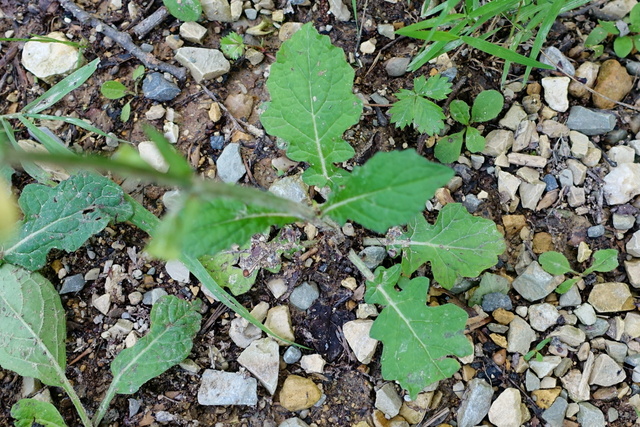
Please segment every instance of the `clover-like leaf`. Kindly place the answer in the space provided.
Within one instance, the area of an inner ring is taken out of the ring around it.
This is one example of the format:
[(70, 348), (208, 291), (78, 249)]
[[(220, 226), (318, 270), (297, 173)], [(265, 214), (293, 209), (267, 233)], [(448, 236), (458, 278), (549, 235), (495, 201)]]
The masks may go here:
[(46, 427), (65, 427), (67, 426), (59, 412), (51, 403), (32, 399), (21, 399), (11, 407), (11, 415), (15, 420), (14, 427), (31, 427), (35, 425)]
[(476, 277), (484, 270), (496, 264), (497, 258), (506, 248), (502, 235), (498, 231), (493, 221), (469, 214), (462, 204), (455, 203), (449, 203), (441, 210), (435, 224), (429, 224), (421, 214), (417, 216), (408, 224), (408, 232), (395, 242), (393, 246), (403, 249), (402, 266), (403, 274), (409, 275), (426, 262), (430, 262), (434, 278), (439, 284), (446, 288), (452, 288), (458, 276), (469, 277)]
[(220, 40), (220, 48), (225, 55), (229, 58), (234, 60), (240, 58), (244, 52), (245, 46), (243, 38), (237, 32), (232, 32), (224, 37)]
[(39, 184), (30, 184), (24, 188), (19, 200), (19, 204), (24, 213), (25, 218), (16, 237), (4, 244), (4, 250), (0, 252), (6, 261), (22, 266), (30, 270), (37, 270), (45, 264), (47, 252), (54, 248), (75, 251), (90, 237), (104, 229), (112, 221), (123, 221), (129, 218), (133, 212), (130, 204), (126, 201), (122, 189), (110, 180), (97, 174), (83, 172), (61, 183), (54, 188)]
[(362, 109), (362, 101), (352, 93), (354, 71), (346, 61), (342, 50), (333, 46), (327, 36), (321, 36), (309, 22), (293, 35), (287, 42), (283, 43), (276, 56), (276, 62), (272, 65), (267, 84), (271, 97), (271, 101), (260, 119), (268, 133), (282, 138), (288, 142), (287, 155), (290, 159), (309, 163), (309, 167), (302, 177), (307, 184), (323, 187), (333, 182), (333, 177), (340, 172), (333, 164), (345, 161), (354, 156), (355, 150), (340, 137), (348, 128), (359, 120)]
[(201, 301), (190, 303), (173, 296), (164, 296), (152, 306), (150, 331), (132, 347), (122, 350), (111, 364), (111, 371), (113, 375), (113, 381), (110, 387), (115, 389), (116, 393), (123, 394), (135, 393), (145, 382), (161, 374), (171, 367), (183, 361), (190, 353), (193, 343), (193, 339), (200, 328), (201, 316), (199, 312)]
[(459, 369), (460, 365), (452, 356), (464, 357), (472, 353), (473, 347), (463, 333), (468, 316), (464, 310), (452, 304), (430, 307), (426, 303), (429, 280), (423, 276), (405, 282), (401, 291), (395, 289), (401, 274), (400, 264), (387, 269), (380, 267), (376, 269), (374, 281), (367, 281), (365, 301), (371, 304), (378, 304), (385, 306), (371, 328), (370, 337), (382, 341), (383, 347), (381, 360), (383, 377), (388, 380), (396, 380), (407, 390), (413, 400), (428, 385), (451, 376)]
[(614, 249), (606, 249), (604, 250), (599, 250), (594, 253), (592, 265), (586, 270), (585, 270), (584, 274), (589, 274), (593, 272), (608, 272), (613, 270), (619, 266), (618, 257), (618, 251)]
[(62, 386), (64, 381), (66, 358), (65, 344), (66, 332), (65, 316), (58, 293), (50, 282), (38, 273), (32, 273), (12, 264), (0, 265), (0, 367), (11, 370), (22, 376), (37, 378), (45, 384), (53, 386)]
[(436, 190), (446, 184), (454, 174), (450, 168), (431, 162), (420, 156), (413, 150), (381, 152), (375, 155), (361, 167), (356, 167), (351, 175), (347, 177), (341, 188), (333, 192), (322, 211), (342, 225), (348, 220), (353, 220), (370, 229), (382, 233), (392, 226), (405, 223), (424, 208), (425, 201), (432, 197)]
[(549, 273), (553, 275), (561, 275), (570, 272), (576, 273), (572, 270), (568, 260), (564, 255), (558, 252), (554, 251), (549, 251), (540, 255), (538, 261), (543, 269)]

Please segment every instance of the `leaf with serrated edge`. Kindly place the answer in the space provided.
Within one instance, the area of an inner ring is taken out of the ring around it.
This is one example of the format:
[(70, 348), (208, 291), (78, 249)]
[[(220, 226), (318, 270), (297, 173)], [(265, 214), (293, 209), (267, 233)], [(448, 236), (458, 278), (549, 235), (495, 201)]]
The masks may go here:
[(405, 223), (424, 208), (425, 201), (432, 197), (436, 190), (446, 184), (454, 174), (450, 168), (431, 162), (420, 156), (414, 150), (379, 152), (361, 167), (356, 167), (346, 179), (343, 187), (333, 192), (323, 209), (323, 213), (343, 225), (347, 220), (353, 220), (370, 229), (382, 233), (392, 226)]
[(426, 302), (429, 280), (424, 277), (415, 278), (404, 285), (399, 293), (395, 288), (401, 273), (400, 265), (396, 265), (387, 270), (380, 266), (376, 271), (374, 281), (367, 281), (365, 299), (367, 303), (385, 306), (371, 327), (370, 336), (382, 342), (383, 348), (381, 360), (383, 377), (387, 380), (396, 380), (406, 389), (413, 400), (425, 387), (437, 381), (451, 377), (461, 366), (452, 356), (464, 357), (472, 353), (473, 347), (463, 333), (467, 319), (467, 313), (456, 305), (448, 304), (435, 307), (426, 306)]
[(402, 129), (408, 125), (413, 125), (419, 132), (434, 135), (440, 132), (444, 127), (444, 121), (445, 117), (441, 107), (424, 97), (426, 96), (435, 99), (440, 99), (451, 91), (451, 85), (446, 78), (434, 76), (426, 80), (422, 76), (414, 79), (414, 90), (401, 89), (396, 95), (398, 100), (389, 110), (391, 117), (391, 122), (395, 124), (398, 128)]
[(201, 303), (190, 303), (173, 296), (165, 296), (158, 300), (152, 307), (150, 332), (139, 340), (133, 347), (122, 350), (111, 364), (111, 371), (113, 375), (113, 386), (118, 394), (129, 394), (134, 393), (147, 381), (158, 376), (171, 367), (183, 361), (189, 354), (193, 344), (192, 340), (200, 328), (201, 315), (198, 313)]
[(554, 251), (549, 251), (540, 255), (538, 261), (543, 269), (549, 273), (553, 275), (560, 275), (568, 273), (573, 271), (570, 266), (569, 262), (566, 257), (562, 254), (558, 252)]
[(37, 378), (45, 384), (53, 386), (62, 386), (65, 373), (66, 360), (65, 343), (66, 333), (64, 312), (58, 294), (52, 284), (40, 275), (10, 264), (0, 265), (0, 367), (13, 371), (22, 376)]
[(469, 214), (462, 204), (455, 203), (449, 203), (439, 213), (436, 223), (432, 225), (427, 222), (422, 215), (418, 215), (409, 223), (408, 231), (400, 240), (395, 242), (394, 246), (403, 247), (402, 268), (404, 274), (409, 275), (426, 262), (430, 262), (434, 278), (439, 284), (446, 288), (451, 288), (458, 276), (467, 277), (476, 277), (484, 270), (496, 264), (499, 256), (506, 248), (503, 238), (492, 221)]
[(597, 250), (593, 256), (593, 261), (592, 266), (585, 270), (584, 274), (589, 274), (593, 272), (608, 272), (613, 270), (619, 266), (618, 257), (618, 251), (614, 249)]
[(51, 403), (32, 399), (21, 399), (11, 407), (11, 415), (15, 420), (14, 427), (30, 427), (35, 424), (47, 427), (65, 427), (67, 426), (59, 412)]
[(125, 201), (122, 189), (107, 178), (91, 173), (81, 173), (61, 183), (57, 187), (53, 188), (38, 184), (30, 184), (23, 189), (19, 202), (25, 217), (17, 237), (7, 243), (4, 247), (4, 259), (8, 262), (20, 265), (30, 270), (37, 270), (45, 264), (47, 252), (54, 248), (75, 251), (90, 237), (102, 230), (113, 220), (124, 221), (132, 215), (133, 211), (129, 203)]
[(292, 160), (307, 162), (310, 168), (303, 175), (304, 182), (322, 187), (332, 182), (332, 178), (338, 171), (334, 163), (346, 161), (355, 155), (355, 150), (340, 137), (350, 126), (358, 122), (362, 109), (362, 101), (352, 93), (354, 71), (345, 60), (343, 51), (331, 45), (329, 37), (320, 35), (309, 22), (293, 35), (289, 41), (283, 43), (276, 56), (276, 62), (272, 64), (267, 84), (271, 97), (271, 102), (261, 118), (261, 122), (268, 133), (282, 138), (288, 142), (287, 156)]

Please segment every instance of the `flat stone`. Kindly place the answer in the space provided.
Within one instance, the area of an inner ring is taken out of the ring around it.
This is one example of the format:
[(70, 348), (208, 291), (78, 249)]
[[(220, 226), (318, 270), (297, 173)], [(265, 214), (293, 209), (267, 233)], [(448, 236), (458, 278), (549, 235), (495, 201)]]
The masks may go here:
[(230, 63), (224, 56), (222, 52), (216, 49), (212, 49), (189, 47), (183, 47), (176, 50), (175, 58), (178, 62), (189, 70), (197, 83), (207, 80), (214, 79), (229, 72), (230, 68)]
[(499, 308), (507, 310), (512, 310), (512, 304), (509, 296), (503, 293), (497, 292), (492, 292), (484, 295), (482, 299), (482, 307), (485, 312), (490, 313), (494, 311)]
[(272, 396), (276, 389), (278, 381), (279, 365), (279, 346), (272, 338), (268, 337), (252, 342), (238, 357), (237, 361), (254, 375), (267, 390)]
[[(601, 109), (613, 109), (616, 105), (615, 101), (621, 101), (631, 90), (633, 86), (633, 80), (624, 67), (616, 59), (611, 59), (604, 62), (600, 68), (594, 89), (594, 91), (602, 95), (594, 94), (593, 99), (594, 106)], [(602, 96), (606, 96), (614, 101), (610, 101)]]
[(520, 427), (523, 421), (523, 417), (521, 396), (519, 390), (515, 388), (507, 388), (496, 399), (491, 406), (488, 414), (489, 416), (489, 421), (497, 427)]
[(529, 360), (530, 369), (536, 373), (539, 378), (543, 378), (551, 374), (556, 367), (560, 364), (562, 358), (558, 356), (544, 356), (540, 361), (533, 359)]
[(544, 182), (538, 180), (532, 183), (523, 182), (519, 187), (519, 193), (521, 201), (522, 207), (526, 209), (535, 210), (541, 197), (545, 190), (546, 186)]
[(289, 302), (295, 307), (300, 310), (304, 311), (308, 309), (319, 296), (319, 290), (317, 284), (313, 282), (303, 282), (302, 284), (294, 289), (289, 298)]
[(309, 427), (309, 425), (297, 417), (293, 417), (295, 418), (291, 418), (287, 419), (278, 425), (278, 427)]
[(165, 269), (171, 278), (176, 281), (182, 283), (190, 283), (190, 271), (181, 261), (177, 260), (169, 260), (165, 265)]
[(161, 102), (170, 101), (180, 94), (181, 90), (176, 84), (165, 79), (161, 73), (154, 72), (146, 75), (143, 81), (142, 90), (145, 98)]
[(625, 272), (626, 270), (628, 282), (635, 288), (640, 288), (640, 259), (635, 259), (624, 262)]
[[(285, 305), (281, 305), (272, 308), (268, 311), (265, 326), (281, 338), (291, 341), (295, 341), (295, 338), (291, 322), (289, 307)], [(281, 346), (288, 345), (288, 344), (282, 341), (277, 341)]]
[(573, 285), (566, 293), (561, 295), (558, 302), (560, 307), (569, 307), (576, 306), (582, 303), (582, 300), (580, 292), (577, 286)]
[(588, 325), (579, 325), (579, 328), (585, 332), (587, 338), (592, 339), (603, 335), (607, 332), (609, 328), (609, 324), (606, 320), (601, 318), (597, 318), (595, 323), (592, 325), (586, 326)]
[(523, 166), (527, 166), (535, 168), (544, 168), (548, 160), (544, 157), (535, 155), (531, 155), (520, 153), (516, 153), (512, 152), (507, 155), (507, 157), (509, 164)]
[(218, 175), (223, 182), (228, 183), (236, 183), (246, 172), (244, 164), (242, 160), (239, 143), (229, 143), (222, 152), (216, 163)]
[(295, 375), (289, 375), (285, 380), (279, 395), (280, 405), (289, 411), (294, 412), (309, 408), (319, 401), (322, 395), (321, 391), (312, 380)]
[(599, 135), (604, 134), (614, 129), (617, 121), (616, 116), (612, 113), (601, 111), (596, 111), (580, 106), (571, 107), (569, 116), (566, 122), (566, 126), (570, 129), (578, 131), (586, 135)]
[[(584, 184), (586, 178), (587, 172), (587, 167), (582, 163), (574, 159), (568, 159), (566, 163), (567, 163), (568, 170), (572, 173), (573, 179), (573, 184), (577, 186)], [(587, 149), (587, 156), (589, 152)]]
[(512, 147), (515, 140), (513, 131), (500, 129), (498, 130), (494, 130), (488, 133), (485, 138), (486, 142), (485, 147), (481, 154), (496, 157), (508, 151)]
[(377, 33), (392, 40), (394, 40), (396, 36), (395, 31), (395, 27), (391, 24), (378, 24), (377, 27)]
[(586, 341), (586, 336), (585, 332), (580, 329), (570, 325), (564, 325), (552, 332), (549, 336), (556, 337), (562, 342), (572, 347), (577, 347), (581, 344)]
[(527, 353), (530, 349), (531, 344), (536, 338), (536, 334), (526, 321), (517, 315), (509, 324), (509, 330), (507, 338), (508, 343), (507, 346), (507, 351), (513, 353), (519, 353), (523, 355)]
[(560, 316), (556, 307), (547, 303), (536, 304), (529, 307), (528, 316), (529, 314), (529, 323), (533, 329), (542, 332), (546, 330), (550, 327), (556, 324)]
[(203, 374), (200, 387), (198, 391), (198, 403), (201, 405), (224, 406), (233, 405), (247, 405), (252, 406), (257, 404), (257, 383), (256, 379), (237, 373), (206, 369)]
[(601, 354), (596, 357), (589, 380), (589, 385), (612, 386), (621, 382), (626, 378), (626, 375), (623, 368), (612, 358), (606, 354)]
[[(264, 53), (252, 48), (250, 48), (246, 50), (244, 54), (245, 58), (249, 61), (251, 65), (256, 66), (261, 63), (264, 59), (265, 57)], [(246, 9), (245, 12), (248, 10), (250, 9)]]
[(623, 145), (619, 145), (611, 148), (607, 153), (607, 155), (611, 161), (618, 163), (616, 164), (629, 163), (633, 163), (636, 154), (634, 148), (627, 146)]
[(596, 8), (593, 11), (594, 15), (599, 19), (610, 21), (620, 20), (630, 13), (631, 9), (637, 4), (637, 0), (613, 0), (605, 3), (602, 7)]
[(379, 246), (368, 246), (358, 253), (364, 263), (369, 269), (374, 270), (382, 263), (387, 256), (386, 248)]
[(64, 278), (63, 284), (59, 292), (59, 294), (75, 293), (81, 291), (84, 287), (86, 283), (85, 279), (82, 274), (78, 274), (70, 276)]
[(254, 98), (250, 95), (242, 93), (234, 93), (228, 95), (223, 104), (227, 107), (227, 109), (233, 117), (242, 119), (246, 120), (251, 116), (253, 109), (254, 102)]
[(374, 321), (372, 320), (359, 319), (347, 322), (343, 326), (343, 333), (347, 342), (360, 363), (366, 364), (370, 363), (377, 347), (378, 341), (369, 337), (369, 333)]
[(625, 204), (640, 193), (640, 164), (630, 163), (624, 163), (612, 169), (604, 178), (604, 184), (603, 189), (606, 200), (609, 205)]
[(505, 171), (499, 170), (498, 173), (498, 189), (500, 196), (502, 202), (507, 202), (515, 199), (518, 189), (522, 181), (515, 176)]
[(520, 123), (527, 118), (527, 114), (521, 105), (514, 103), (504, 116), (499, 122), (500, 126), (507, 128), (513, 131), (517, 130)]
[(527, 390), (528, 391), (532, 391), (537, 390), (540, 388), (540, 384), (541, 382), (539, 377), (529, 369), (528, 368), (525, 374), (525, 386)]
[(185, 22), (180, 26), (180, 36), (185, 40), (189, 41), (193, 43), (202, 44), (203, 39), (207, 32), (206, 28), (196, 22), (191, 21)]
[(393, 383), (387, 383), (376, 391), (375, 407), (382, 412), (389, 418), (393, 418), (398, 414), (402, 405), (402, 401), (398, 395)]
[(630, 292), (627, 284), (619, 282), (607, 282), (594, 285), (588, 300), (591, 305), (600, 313), (607, 313), (621, 311), (630, 311), (635, 309), (634, 300)]
[(600, 65), (589, 61), (586, 61), (580, 65), (576, 71), (576, 80), (571, 81), (569, 85), (569, 92), (573, 97), (588, 99), (591, 94), (587, 88), (593, 88), (599, 71)]
[(578, 207), (584, 205), (586, 201), (586, 194), (584, 188), (582, 187), (571, 186), (567, 194), (567, 201), (570, 207)]
[(582, 304), (574, 310), (574, 313), (578, 318), (582, 324), (589, 326), (595, 324), (597, 319), (595, 311), (593, 307), (589, 304)]
[(633, 339), (640, 337), (640, 314), (636, 312), (627, 313), (624, 319), (624, 332), (628, 335)]
[(568, 87), (571, 80), (569, 77), (546, 77), (541, 80), (542, 85), (544, 88), (544, 97), (549, 107), (556, 111), (561, 112), (567, 111), (569, 107), (568, 96)]
[(229, 22), (233, 22), (233, 18), (230, 5), (228, 0), (202, 0), (201, 3), (203, 11), (206, 17), (210, 21)]
[(270, 192), (278, 196), (298, 203), (311, 204), (311, 200), (309, 196), (309, 187), (301, 178), (301, 174), (287, 176), (276, 180), (269, 188)]
[(581, 372), (575, 369), (570, 370), (566, 375), (561, 378), (561, 381), (569, 396), (573, 401), (578, 402), (585, 401), (590, 399), (590, 390), (588, 380), (593, 369), (593, 365), (595, 358), (593, 353), (589, 353), (589, 356), (583, 366), (583, 371)]
[(559, 284), (552, 275), (543, 270), (536, 260), (526, 268), (524, 272), (513, 281), (512, 286), (522, 297), (531, 302), (533, 302), (544, 298), (552, 292)]
[(589, 138), (585, 135), (579, 132), (571, 130), (569, 134), (570, 139), (571, 143), (571, 154), (577, 158), (580, 159), (586, 156), (589, 148)]
[(458, 427), (473, 427), (479, 424), (488, 413), (491, 405), (491, 401), (494, 392), (491, 386), (484, 379), (474, 378), (469, 382), (466, 390), (462, 398), (462, 403), (457, 412), (457, 417)]
[(307, 373), (311, 374), (312, 373), (322, 374), (323, 373), (326, 362), (320, 354), (313, 354), (311, 355), (307, 355), (303, 356), (300, 360), (300, 365), (303, 370)]
[(340, 0), (329, 0), (329, 13), (333, 14), (338, 21), (345, 22), (351, 18), (351, 14), (349, 8)]
[[(30, 72), (40, 79), (50, 82), (56, 77), (68, 74), (75, 70), (82, 59), (79, 49), (76, 47), (61, 43), (50, 42), (28, 41), (23, 45), (21, 61), (23, 66)], [(70, 41), (62, 32), (56, 32), (47, 33), (47, 37), (62, 41)]]
[(607, 425), (605, 421), (604, 415), (600, 409), (593, 405), (587, 402), (581, 402), (578, 404), (580, 409), (577, 415), (577, 421), (581, 427), (603, 427)]
[[(544, 49), (539, 58), (540, 62), (550, 65), (554, 66), (558, 70), (560, 70), (569, 75), (573, 77), (576, 71), (572, 63), (564, 56), (560, 50), (555, 47), (549, 47)], [(542, 84), (544, 87), (544, 78)]]
[(385, 62), (385, 70), (388, 76), (393, 77), (398, 77), (402, 76), (407, 73), (407, 68), (412, 58), (406, 57), (393, 57)]
[(562, 397), (558, 397), (551, 406), (542, 413), (541, 418), (546, 421), (549, 425), (549, 427), (563, 427), (564, 420), (568, 404), (567, 400)]
[[(562, 391), (561, 387), (554, 387), (552, 388), (545, 388), (534, 391), (531, 393), (536, 403), (536, 405), (542, 409), (548, 409), (553, 403)], [(553, 380), (550, 378), (545, 378), (545, 380)]]
[(515, 140), (512, 149), (515, 152), (524, 150), (529, 148), (531, 142), (534, 137), (536, 130), (536, 126), (534, 121), (528, 120), (522, 120), (518, 126), (515, 133)]
[(558, 122), (554, 120), (545, 120), (538, 126), (538, 130), (550, 138), (556, 138), (565, 137), (569, 135), (570, 130), (567, 125)]

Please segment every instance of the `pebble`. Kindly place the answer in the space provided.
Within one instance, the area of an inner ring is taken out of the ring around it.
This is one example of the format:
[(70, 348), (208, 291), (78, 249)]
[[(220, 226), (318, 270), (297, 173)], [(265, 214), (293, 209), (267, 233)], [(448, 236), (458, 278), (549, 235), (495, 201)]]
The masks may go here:
[(161, 102), (170, 101), (180, 94), (181, 90), (177, 85), (169, 81), (160, 73), (154, 72), (146, 75), (143, 81), (142, 88), (144, 97), (148, 99)]
[(525, 374), (525, 386), (527, 390), (527, 391), (531, 391), (538, 390), (540, 387), (540, 380), (537, 375), (533, 373), (530, 369), (527, 369), (526, 373)]
[(288, 291), (288, 288), (285, 281), (282, 279), (278, 278), (276, 279), (271, 279), (267, 284), (268, 288), (276, 299), (280, 298), (283, 295)]
[(490, 132), (486, 135), (485, 140), (486, 140), (485, 147), (481, 154), (483, 154), (495, 157), (507, 152), (513, 145), (515, 141), (514, 132), (509, 130), (498, 129)]
[(606, 320), (601, 318), (597, 318), (595, 323), (592, 325), (586, 326), (588, 325), (579, 325), (579, 328), (584, 331), (588, 339), (592, 339), (603, 335), (607, 332), (609, 328), (609, 324)]
[[(611, 59), (604, 62), (600, 68), (594, 89), (595, 91), (616, 101), (621, 101), (631, 90), (633, 86), (633, 80), (624, 67), (615, 59)], [(616, 103), (608, 100), (599, 95), (594, 94), (593, 98), (593, 102), (596, 107), (602, 109), (611, 109), (615, 107)]]
[(604, 225), (601, 224), (587, 228), (587, 236), (590, 238), (597, 238), (603, 236), (605, 232), (605, 228)]
[(202, 44), (203, 39), (207, 32), (206, 28), (196, 22), (191, 21), (189, 22), (184, 22), (180, 27), (179, 32), (182, 39), (198, 44)]
[(577, 347), (581, 344), (586, 341), (586, 336), (585, 332), (580, 329), (570, 325), (564, 325), (552, 332), (549, 336), (553, 337), (557, 337), (562, 342), (572, 347)]
[(201, 3), (202, 9), (208, 21), (212, 21), (227, 22), (233, 22), (233, 19), (230, 5), (228, 0), (202, 0)]
[(147, 112), (145, 114), (145, 118), (150, 121), (155, 120), (161, 119), (165, 114), (166, 112), (165, 108), (161, 105), (160, 104), (156, 104), (152, 106), (151, 106)]
[(494, 393), (492, 387), (484, 379), (474, 378), (468, 384), (468, 386), (462, 398), (462, 403), (457, 412), (457, 417), (458, 427), (473, 427), (479, 424), (488, 413), (491, 405), (491, 401)]
[(540, 304), (531, 305), (528, 312), (529, 318), (529, 323), (533, 329), (542, 332), (556, 324), (560, 316), (556, 307), (547, 303)]
[(245, 119), (245, 120), (250, 117), (253, 110), (254, 101), (253, 97), (247, 94), (239, 93), (229, 94), (225, 100), (224, 104), (231, 115), (236, 118)]
[(589, 304), (582, 304), (573, 311), (573, 312), (578, 318), (582, 324), (589, 326), (595, 324), (597, 319), (595, 311), (593, 307)]
[[(285, 305), (281, 305), (272, 308), (268, 311), (265, 326), (281, 338), (291, 341), (295, 341), (295, 338), (291, 322), (289, 307)], [(284, 342), (278, 341), (281, 346), (288, 345)]]
[[(60, 43), (50, 42), (28, 41), (23, 46), (21, 60), (23, 67), (40, 79), (47, 81), (52, 81), (55, 77), (65, 75), (75, 70), (82, 59), (81, 55), (78, 48), (70, 45)], [(50, 32), (46, 37), (62, 41), (69, 41), (62, 32)]]
[[(542, 63), (554, 66), (558, 70), (564, 71), (564, 73), (569, 75), (574, 76), (576, 72), (573, 65), (565, 55), (563, 55), (561, 51), (555, 47), (548, 47), (542, 51), (539, 59)], [(544, 87), (544, 78), (542, 84)]]
[(361, 44), (359, 50), (364, 54), (371, 54), (375, 52), (376, 44), (376, 39), (369, 39)]
[(364, 263), (367, 268), (374, 270), (383, 262), (387, 255), (386, 249), (384, 247), (376, 246), (370, 246), (365, 248), (358, 254)]
[(635, 260), (625, 261), (624, 264), (626, 273), (630, 284), (635, 288), (640, 288), (640, 260), (634, 259)]
[(225, 406), (228, 405), (256, 405), (258, 401), (257, 394), (257, 383), (256, 379), (237, 373), (206, 369), (203, 374), (200, 387), (198, 391), (198, 404), (203, 405)]
[(169, 164), (167, 163), (155, 144), (154, 142), (150, 141), (143, 141), (138, 144), (138, 149), (140, 157), (143, 160), (149, 165), (158, 171), (164, 173), (169, 170)]
[(377, 27), (377, 33), (392, 40), (394, 40), (396, 36), (395, 32), (395, 28), (393, 24), (378, 24)]
[(412, 58), (404, 57), (393, 57), (385, 62), (385, 70), (388, 76), (393, 77), (398, 77), (403, 76), (407, 72), (407, 68)]
[(571, 80), (569, 77), (544, 77), (541, 82), (544, 89), (544, 98), (549, 107), (556, 111), (561, 112), (567, 111), (569, 107), (568, 96), (568, 87)]
[(520, 427), (528, 415), (523, 412), (521, 397), (519, 390), (515, 388), (507, 388), (498, 396), (491, 406), (488, 413), (489, 417), (489, 421), (497, 427)]
[(551, 374), (556, 367), (560, 364), (562, 358), (558, 356), (544, 356), (541, 361), (534, 359), (530, 360), (529, 364), (531, 369), (535, 372), (538, 378), (544, 378)]
[(514, 200), (516, 196), (517, 192), (522, 181), (510, 173), (500, 170), (498, 172), (498, 190), (502, 201)]
[(489, 313), (499, 308), (502, 308), (506, 310), (512, 310), (512, 304), (509, 296), (499, 292), (492, 292), (484, 295), (482, 301), (482, 308), (485, 312)]
[(290, 346), (285, 352), (283, 356), (284, 363), (291, 364), (298, 362), (302, 358), (302, 353), (300, 349), (294, 346)]
[(183, 47), (176, 50), (175, 58), (180, 64), (188, 69), (197, 83), (207, 80), (214, 79), (227, 73), (230, 69), (230, 63), (224, 56), (222, 52), (216, 49), (212, 49), (189, 47)]
[[(573, 178), (573, 183), (576, 185), (583, 185), (586, 178), (587, 171), (587, 167), (582, 163), (574, 159), (567, 160), (567, 165), (568, 169), (572, 172)], [(588, 156), (588, 151), (587, 154)]]
[(541, 268), (537, 261), (534, 261), (528, 266), (524, 272), (513, 281), (512, 286), (522, 297), (531, 302), (539, 300), (547, 296), (559, 285), (553, 276), (548, 273)]
[(617, 121), (616, 116), (612, 113), (601, 111), (596, 111), (580, 106), (573, 106), (570, 110), (569, 116), (566, 122), (566, 126), (570, 129), (575, 130), (589, 136), (604, 134), (614, 129)]
[[(246, 348), (253, 342), (262, 337), (262, 331), (257, 327), (241, 317), (232, 319), (229, 330), (229, 336), (236, 345), (241, 348)], [(264, 320), (264, 316), (262, 319), (258, 319), (259, 321)], [(256, 309), (254, 308), (252, 315)]]
[(306, 183), (305, 184), (298, 173), (297, 175), (287, 176), (276, 180), (269, 188), (270, 192), (278, 196), (298, 203), (311, 204), (311, 200), (309, 196), (309, 187)]
[(152, 290), (144, 293), (143, 296), (142, 303), (146, 305), (153, 305), (162, 297), (168, 295), (168, 294), (164, 289), (160, 288), (156, 288)]
[(564, 420), (568, 404), (567, 400), (560, 396), (554, 402), (551, 406), (542, 413), (541, 418), (546, 421), (549, 425), (549, 427), (563, 427)]
[(321, 355), (317, 354), (313, 354), (311, 355), (307, 355), (303, 356), (300, 360), (300, 366), (306, 373), (310, 374), (314, 373), (319, 374), (323, 373), (326, 362)]
[(542, 107), (542, 103), (540, 94), (533, 94), (524, 97), (522, 101), (523, 108), (527, 114), (536, 114)]
[(623, 311), (629, 311), (635, 308), (633, 297), (630, 292), (627, 284), (619, 282), (607, 282), (594, 285), (588, 300), (591, 305), (600, 313), (605, 313)]
[(345, 22), (350, 20), (351, 14), (348, 7), (340, 0), (329, 0), (329, 13), (333, 14), (338, 21)]
[(612, 169), (604, 178), (604, 184), (603, 189), (606, 200), (609, 205), (624, 204), (640, 193), (640, 164), (632, 163), (624, 163)]
[(239, 356), (237, 361), (256, 377), (272, 396), (275, 392), (278, 382), (279, 364), (279, 347), (276, 341), (269, 337), (252, 342)]
[(606, 354), (601, 354), (596, 357), (589, 380), (589, 385), (612, 386), (624, 381), (626, 377), (624, 370), (613, 358)]
[(527, 118), (527, 114), (524, 110), (522, 106), (515, 102), (499, 122), (500, 126), (507, 128), (513, 131), (516, 131), (521, 122)]
[(320, 389), (315, 384), (312, 380), (295, 375), (289, 375), (285, 380), (279, 395), (280, 405), (289, 411), (294, 412), (309, 408), (318, 402), (322, 396)]
[(626, 247), (627, 253), (635, 257), (640, 257), (640, 230), (638, 230), (632, 235), (631, 239), (627, 242)]
[[(515, 141), (511, 151), (519, 151), (523, 150), (528, 149), (530, 144), (532, 140), (536, 134), (536, 126), (534, 121), (528, 120), (521, 121), (516, 130), (515, 137)], [(538, 137), (534, 138), (538, 140)]]
[(365, 364), (370, 363), (372, 359), (378, 344), (377, 340), (370, 338), (369, 333), (373, 324), (373, 320), (360, 319), (347, 322), (343, 325), (343, 333), (347, 342), (360, 363)]
[(357, 309), (356, 312), (356, 317), (359, 319), (366, 319), (370, 317), (377, 317), (379, 313), (375, 305), (373, 304), (366, 304), (362, 303), (364, 304), (359, 304)]
[(582, 301), (581, 295), (578, 287), (574, 284), (566, 293), (561, 295), (558, 301), (560, 307), (570, 307), (579, 305)]
[(60, 295), (70, 293), (78, 292), (82, 290), (86, 283), (85, 279), (82, 274), (77, 274), (70, 276), (64, 278), (63, 284), (59, 292)]
[(599, 71), (600, 65), (589, 61), (586, 61), (580, 65), (576, 71), (575, 78), (585, 82), (583, 83), (573, 79), (569, 85), (569, 93), (576, 98), (583, 98), (588, 99), (591, 94), (587, 88), (593, 88)]
[(529, 351), (531, 343), (536, 339), (536, 335), (527, 322), (520, 317), (516, 317), (509, 323), (509, 330), (507, 338), (508, 343), (507, 347), (507, 351), (513, 353), (519, 353), (523, 355)]
[(402, 405), (402, 401), (398, 395), (393, 383), (387, 383), (376, 391), (375, 407), (384, 413), (388, 418), (392, 418), (399, 414)]
[(190, 283), (190, 271), (181, 261), (177, 260), (171, 260), (166, 263), (165, 268), (166, 271), (172, 279), (181, 283)]
[(567, 200), (568, 204), (572, 207), (578, 207), (584, 205), (586, 201), (586, 194), (584, 188), (580, 187), (571, 186), (567, 195)]
[(544, 168), (547, 162), (547, 159), (541, 156), (524, 154), (520, 153), (514, 153), (512, 152), (507, 155), (508, 162), (515, 165), (526, 166), (537, 168)]
[[(538, 181), (531, 183), (524, 182), (520, 185), (519, 189), (519, 193), (521, 201), (522, 207), (526, 209), (535, 210), (537, 205), (545, 190), (546, 186), (544, 182), (538, 180)], [(516, 153), (511, 153), (510, 155)]]
[(235, 183), (239, 181), (246, 172), (244, 164), (242, 160), (239, 143), (229, 143), (222, 152), (216, 163), (218, 175), (223, 182), (228, 183)]
[(627, 313), (624, 319), (624, 332), (628, 335), (633, 339), (640, 337), (640, 314), (635, 312)]
[(292, 292), (289, 298), (289, 302), (295, 307), (300, 310), (304, 311), (308, 309), (319, 296), (319, 290), (317, 284), (313, 282), (303, 282), (300, 286), (296, 287)]
[(581, 427), (603, 427), (607, 425), (605, 421), (604, 415), (600, 409), (593, 405), (587, 402), (581, 402), (577, 404), (579, 405), (580, 409), (577, 415), (577, 421)]

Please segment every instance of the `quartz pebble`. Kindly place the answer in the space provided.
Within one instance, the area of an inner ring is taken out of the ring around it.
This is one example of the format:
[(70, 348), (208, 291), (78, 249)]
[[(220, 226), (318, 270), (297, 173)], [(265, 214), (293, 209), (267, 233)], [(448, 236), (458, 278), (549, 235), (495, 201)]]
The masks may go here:
[(203, 373), (200, 387), (198, 391), (198, 403), (201, 405), (225, 406), (230, 405), (256, 405), (258, 400), (257, 397), (257, 383), (256, 379), (237, 373), (227, 372), (208, 369)]
[(544, 97), (549, 107), (556, 111), (561, 112), (567, 111), (569, 107), (568, 96), (568, 88), (571, 81), (570, 77), (544, 77), (541, 82), (544, 89)]

